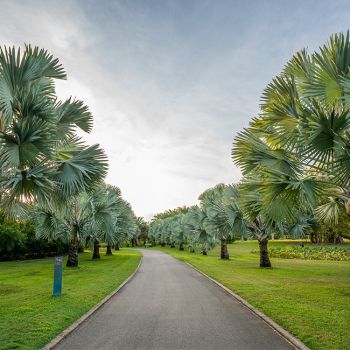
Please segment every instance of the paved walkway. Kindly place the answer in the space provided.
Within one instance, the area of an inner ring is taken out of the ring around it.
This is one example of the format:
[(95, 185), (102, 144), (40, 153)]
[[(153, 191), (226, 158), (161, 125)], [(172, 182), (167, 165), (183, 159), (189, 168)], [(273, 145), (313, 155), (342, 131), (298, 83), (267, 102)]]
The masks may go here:
[(144, 258), (140, 269), (131, 282), (61, 343), (55, 348), (70, 350), (78, 349), (85, 350), (89, 349), (148, 350), (186, 349), (213, 350), (235, 349), (240, 350), (289, 350), (294, 348), (270, 328), (270, 327), (214, 284), (190, 267), (166, 254), (158, 251), (143, 249)]

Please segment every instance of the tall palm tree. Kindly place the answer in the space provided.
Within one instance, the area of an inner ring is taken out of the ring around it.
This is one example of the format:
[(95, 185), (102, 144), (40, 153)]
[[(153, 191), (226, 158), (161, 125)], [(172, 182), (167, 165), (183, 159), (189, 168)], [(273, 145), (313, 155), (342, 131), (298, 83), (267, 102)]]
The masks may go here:
[[(345, 208), (350, 216), (350, 155), (349, 151), (350, 139), (349, 129), (350, 123), (350, 43), (349, 32), (333, 35), (324, 46), (317, 51), (310, 54), (305, 50), (296, 53), (288, 63), (282, 73), (271, 82), (264, 91), (262, 98), (261, 113), (258, 118), (253, 121), (251, 127), (256, 137), (257, 133), (268, 149), (272, 151), (274, 160), (264, 151), (258, 160), (255, 153), (251, 158), (249, 166), (244, 161), (240, 162), (239, 157), (244, 157), (243, 153), (239, 156), (235, 155), (236, 161), (244, 167), (261, 165), (275, 160), (277, 153), (279, 154), (279, 166), (286, 165), (291, 159), (296, 166), (294, 175), (300, 179), (305, 173), (319, 182), (322, 187), (322, 195), (330, 199), (329, 203), (324, 203), (315, 211), (320, 219), (327, 221), (337, 221), (340, 210), (338, 205), (345, 204)], [(275, 175), (279, 183), (283, 177), (288, 176), (281, 167), (281, 173)]]
[(285, 150), (278, 147), (267, 139), (267, 136), (256, 127), (257, 120), (254, 120), (249, 128), (247, 128), (236, 137), (232, 153), (235, 163), (240, 166), (244, 177), (239, 187), (239, 205), (245, 217), (247, 231), (258, 240), (260, 248), (260, 267), (270, 267), (271, 263), (269, 259), (267, 246), (269, 237), (276, 232), (285, 233), (287, 228), (296, 223), (301, 212), (311, 212), (317, 201), (317, 197), (321, 192), (321, 186), (315, 175), (303, 172), (299, 165), (297, 157)]
[(3, 209), (10, 214), (23, 213), (26, 205), (35, 201), (46, 203), (54, 198), (58, 200), (64, 200), (92, 187), (101, 182), (107, 172), (107, 160), (103, 151), (96, 145), (88, 147), (76, 135), (77, 128), (88, 133), (92, 127), (92, 115), (82, 101), (70, 99), (63, 102), (57, 100), (55, 92), (54, 79), (65, 79), (66, 75), (63, 68), (55, 58), (46, 51), (37, 47), (33, 48), (28, 44), (22, 52), (13, 48), (0, 48), (0, 202)]
[[(306, 50), (299, 51), (288, 63), (283, 72), (268, 85), (263, 94), (260, 115), (251, 122), (250, 127), (239, 134), (234, 143), (233, 154), (234, 161), (241, 167), (244, 176), (249, 178), (244, 181), (246, 188), (253, 187), (252, 193), (258, 193), (259, 201), (255, 198), (247, 208), (258, 208), (249, 213), (262, 214), (269, 228), (281, 226), (296, 221), (291, 232), (299, 232), (311, 225), (310, 220), (300, 219), (304, 213), (315, 213), (323, 222), (337, 221), (340, 211), (339, 206), (342, 202), (350, 215), (350, 155), (349, 151), (350, 139), (349, 129), (350, 123), (350, 41), (348, 33), (333, 35), (320, 50), (309, 55)], [(315, 209), (318, 201), (329, 196), (329, 201)]]

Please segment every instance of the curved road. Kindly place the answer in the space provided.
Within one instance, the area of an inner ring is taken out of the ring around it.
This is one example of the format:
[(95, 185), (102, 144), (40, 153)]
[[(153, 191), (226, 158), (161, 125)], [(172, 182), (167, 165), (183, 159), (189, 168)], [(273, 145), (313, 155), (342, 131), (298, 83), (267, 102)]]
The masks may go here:
[(139, 350), (156, 349), (162, 350), (171, 349), (203, 349), (272, 350), (289, 350), (294, 348), (275, 332), (264, 322), (226, 293), (219, 287), (185, 264), (164, 253), (158, 251), (143, 249), (143, 261), (140, 269), (130, 283), (55, 348), (68, 350), (81, 349), (98, 349)]

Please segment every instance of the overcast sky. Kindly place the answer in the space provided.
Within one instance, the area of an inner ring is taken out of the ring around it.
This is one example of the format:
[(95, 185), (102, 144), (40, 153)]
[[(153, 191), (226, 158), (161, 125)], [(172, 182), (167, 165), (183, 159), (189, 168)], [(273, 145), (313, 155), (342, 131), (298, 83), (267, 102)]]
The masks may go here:
[(137, 215), (149, 218), (155, 213), (169, 208), (196, 203), (198, 195), (206, 189), (220, 182), (229, 183), (239, 180), (241, 172), (232, 165), (230, 153), (233, 138), (258, 111), (260, 94), (265, 86), (281, 69), (294, 52), (305, 47), (313, 50), (323, 44), (332, 33), (348, 30), (350, 23), (350, 1), (281, 1), (264, 1), (178, 0), (110, 1), (106, 0), (78, 1), (0, 0), (1, 17), (0, 26), (0, 45), (17, 45), (28, 43), (45, 48), (60, 59), (68, 74), (68, 80), (57, 84), (57, 92), (61, 98), (75, 96), (86, 101), (94, 115), (94, 130), (85, 139), (90, 143), (100, 143), (109, 156), (109, 171), (107, 182), (120, 187), (125, 197), (132, 205)]

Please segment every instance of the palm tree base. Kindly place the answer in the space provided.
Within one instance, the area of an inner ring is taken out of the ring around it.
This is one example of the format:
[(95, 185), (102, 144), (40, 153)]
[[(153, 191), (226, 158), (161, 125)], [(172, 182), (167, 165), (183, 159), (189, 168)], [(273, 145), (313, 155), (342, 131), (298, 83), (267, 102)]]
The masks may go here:
[(68, 267), (78, 267), (78, 241), (76, 237), (74, 237), (70, 242), (68, 254), (68, 257), (66, 265)]
[(113, 255), (112, 250), (112, 249), (111, 245), (107, 245), (106, 254), (107, 255)]
[(268, 240), (266, 239), (261, 239), (263, 240), (259, 240), (260, 256), (260, 267), (264, 268), (268, 268), (272, 267), (271, 262), (269, 258), (268, 248), (267, 243), (268, 245)]
[(66, 262), (66, 267), (78, 267), (78, 260), (79, 259), (75, 258), (68, 257), (67, 264)]
[(100, 254), (99, 250), (100, 246), (98, 241), (96, 240), (94, 240), (94, 246), (93, 255), (92, 259), (100, 259)]
[(227, 244), (226, 239), (222, 238), (221, 241), (221, 259), (225, 260), (229, 260), (229, 254), (227, 248)]

